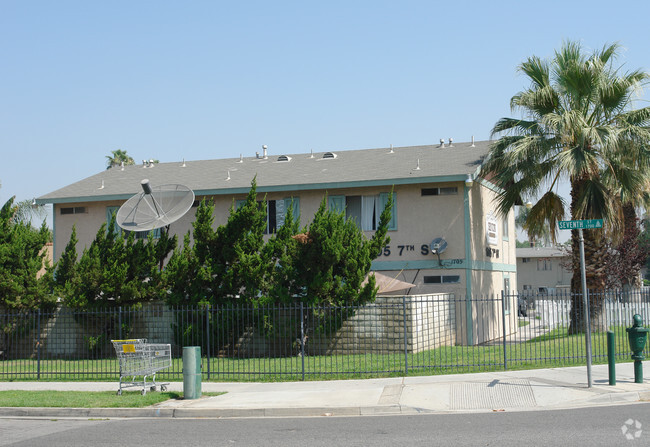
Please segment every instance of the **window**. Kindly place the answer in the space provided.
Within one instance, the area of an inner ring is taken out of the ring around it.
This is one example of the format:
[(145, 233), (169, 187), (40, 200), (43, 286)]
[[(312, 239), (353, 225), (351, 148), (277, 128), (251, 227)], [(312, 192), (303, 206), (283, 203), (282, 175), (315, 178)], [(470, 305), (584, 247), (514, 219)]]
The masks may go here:
[[(345, 212), (346, 218), (354, 220), (359, 228), (365, 231), (371, 231), (376, 230), (380, 220), (381, 214), (387, 204), (389, 197), (389, 193), (380, 193), (379, 195), (365, 196), (332, 196), (328, 197), (328, 203), (330, 210), (338, 212)], [(388, 225), (389, 230), (397, 230), (396, 215), (396, 196), (393, 192), (393, 206), (391, 215), (391, 219)]]
[(86, 211), (86, 207), (65, 207), (67, 208), (62, 208), (60, 209), (60, 213), (61, 215), (80, 214), (84, 214), (88, 211)]
[[(154, 238), (156, 239), (160, 238), (161, 233), (161, 229), (158, 228), (153, 230), (147, 231), (139, 231), (135, 232), (135, 239), (147, 239), (149, 234), (152, 233)], [(114, 206), (106, 207), (106, 218), (107, 226), (110, 224), (113, 214), (117, 214), (119, 207)], [(130, 231), (123, 230), (121, 227), (116, 224), (114, 230), (116, 234), (123, 234), (125, 238), (129, 236)]]
[[(279, 200), (272, 200), (266, 201), (267, 223), (264, 234), (270, 234), (275, 233), (278, 229), (284, 225), (287, 211), (291, 206), (294, 220), (300, 217), (299, 197), (289, 197)], [(236, 210), (245, 203), (245, 200), (236, 200)], [(262, 207), (264, 206), (264, 202), (258, 200), (258, 204)]]
[(537, 270), (540, 271), (550, 271), (552, 270), (552, 266), (551, 261), (550, 259), (538, 259), (537, 262)]
[(455, 195), (459, 192), (457, 187), (443, 187), (439, 188), (421, 188), (421, 196), (428, 196), (449, 195)]
[(531, 258), (522, 258), (522, 263), (529, 263), (531, 262)]
[(460, 275), (433, 275), (431, 276), (423, 276), (423, 284), (455, 284), (460, 283)]

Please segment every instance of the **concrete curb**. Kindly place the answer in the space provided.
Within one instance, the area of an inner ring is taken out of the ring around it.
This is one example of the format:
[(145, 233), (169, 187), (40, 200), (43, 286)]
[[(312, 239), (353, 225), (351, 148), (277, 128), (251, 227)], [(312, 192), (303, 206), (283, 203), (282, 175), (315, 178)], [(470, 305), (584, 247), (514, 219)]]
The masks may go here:
[[(247, 408), (190, 408), (176, 407), (114, 408), (67, 408), (35, 407), (0, 407), (0, 418), (81, 418), (85, 419), (102, 418), (156, 418), (187, 419), (250, 418), (311, 417), (399, 415), (466, 413), (487, 412), (494, 411), (490, 409), (454, 411), (411, 407), (397, 404), (390, 405), (326, 407)], [(650, 391), (642, 392), (625, 392), (613, 394), (598, 395), (591, 398), (578, 400), (555, 406), (541, 407), (517, 408), (508, 409), (507, 411), (538, 411), (621, 404), (643, 401), (650, 401)]]

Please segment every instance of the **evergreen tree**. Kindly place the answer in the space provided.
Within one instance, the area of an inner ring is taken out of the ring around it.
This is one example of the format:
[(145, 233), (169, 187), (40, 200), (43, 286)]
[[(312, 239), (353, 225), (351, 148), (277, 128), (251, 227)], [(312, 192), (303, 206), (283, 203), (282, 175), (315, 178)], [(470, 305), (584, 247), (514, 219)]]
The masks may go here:
[(0, 310), (7, 311), (27, 311), (37, 309), (48, 309), (54, 304), (55, 300), (50, 291), (52, 280), (51, 269), (47, 269), (44, 275), (39, 276), (39, 272), (44, 266), (48, 267), (44, 248), (50, 237), (49, 231), (44, 222), (39, 230), (34, 229), (29, 222), (14, 219), (18, 209), (14, 204), (15, 197), (11, 197), (0, 210)]
[[(12, 349), (12, 343), (20, 334), (24, 334), (33, 323), (34, 315), (29, 312), (39, 309), (47, 311), (52, 309), (56, 301), (50, 291), (52, 283), (52, 273), (46, 260), (44, 248), (50, 237), (49, 229), (43, 223), (39, 231), (35, 229), (27, 222), (15, 218), (18, 208), (11, 197), (0, 210), (0, 312), (4, 314), (0, 326), (0, 350), (6, 355)], [(45, 266), (45, 274), (40, 275), (39, 271)]]
[(172, 304), (195, 304), (202, 303), (219, 304), (236, 302), (249, 302), (260, 295), (265, 266), (260, 255), (264, 242), (263, 237), (266, 226), (266, 210), (257, 203), (256, 182), (254, 178), (246, 202), (237, 209), (232, 206), (227, 224), (214, 229), (214, 205), (202, 201), (197, 211), (196, 220), (192, 225), (194, 245), (190, 245), (190, 233), (185, 237), (183, 250), (175, 251), (162, 277), (169, 288), (168, 301)]
[(346, 220), (344, 214), (328, 209), (325, 196), (309, 227), (304, 242), (299, 244), (293, 266), (296, 295), (299, 300), (310, 304), (323, 305), (361, 305), (374, 300), (376, 293), (374, 276), (370, 276), (368, 282), (362, 286), (363, 281), (369, 273), (372, 260), (378, 256), (382, 247), (390, 241), (387, 231), (391, 216), (393, 202), (392, 193), (381, 215), (379, 226), (372, 238), (368, 240), (353, 220)]
[(57, 266), (57, 290), (65, 299), (66, 304), (74, 308), (90, 308), (132, 305), (159, 298), (163, 295), (160, 267), (169, 253), (176, 244), (176, 237), (170, 238), (162, 231), (160, 240), (156, 241), (151, 234), (146, 241), (142, 239), (136, 240), (133, 232), (129, 233), (126, 239), (116, 229), (114, 214), (109, 225), (103, 224), (98, 231), (94, 240), (88, 248), (84, 250), (78, 262), (72, 263), (76, 256), (76, 233), (74, 229), (69, 243), (62, 257), (63, 263)]

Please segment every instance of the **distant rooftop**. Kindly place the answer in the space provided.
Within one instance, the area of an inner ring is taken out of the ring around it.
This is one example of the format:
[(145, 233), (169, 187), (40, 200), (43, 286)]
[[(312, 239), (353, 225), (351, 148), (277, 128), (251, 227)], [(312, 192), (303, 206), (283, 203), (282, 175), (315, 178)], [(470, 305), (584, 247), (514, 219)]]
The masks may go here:
[(489, 150), (490, 141), (474, 142), (388, 148), (334, 151), (293, 154), (277, 153), (270, 149), (251, 157), (242, 156), (235, 158), (194, 161), (181, 161), (151, 164), (147, 163), (108, 169), (38, 198), (37, 203), (65, 203), (87, 201), (124, 200), (141, 191), (140, 183), (144, 179), (149, 179), (152, 186), (167, 184), (182, 184), (193, 190), (197, 196), (243, 193), (248, 192), (252, 180), (256, 177), (259, 192), (311, 190), (366, 186), (375, 186), (454, 181), (463, 181), (468, 174), (476, 175)]
[(516, 248), (516, 258), (541, 258), (560, 257), (564, 257), (568, 256), (565, 252), (558, 248), (554, 247), (526, 247), (522, 248)]

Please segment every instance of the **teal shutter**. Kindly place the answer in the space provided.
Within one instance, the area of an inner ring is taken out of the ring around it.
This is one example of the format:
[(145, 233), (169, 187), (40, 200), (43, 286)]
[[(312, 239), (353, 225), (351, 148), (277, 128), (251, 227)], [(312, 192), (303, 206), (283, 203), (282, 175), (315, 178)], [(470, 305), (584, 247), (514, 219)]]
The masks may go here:
[(299, 197), (291, 197), (287, 198), (284, 198), (285, 211), (286, 209), (287, 211), (291, 205), (292, 208), (292, 212), (294, 220), (297, 220), (299, 223), (300, 213), (300, 202)]
[(329, 196), (328, 199), (328, 205), (330, 210), (335, 211), (339, 213), (341, 213), (345, 212), (345, 196)]
[[(397, 230), (397, 211), (396, 194), (397, 193), (393, 192), (393, 204), (391, 212), (391, 219), (388, 226), (388, 230)], [(380, 193), (380, 208), (382, 213), (388, 201), (390, 193)]]
[[(110, 206), (106, 207), (106, 217), (107, 231), (114, 213), (116, 215), (120, 207), (116, 206)], [(115, 234), (119, 235), (122, 233), (122, 229), (116, 223), (115, 226)]]

